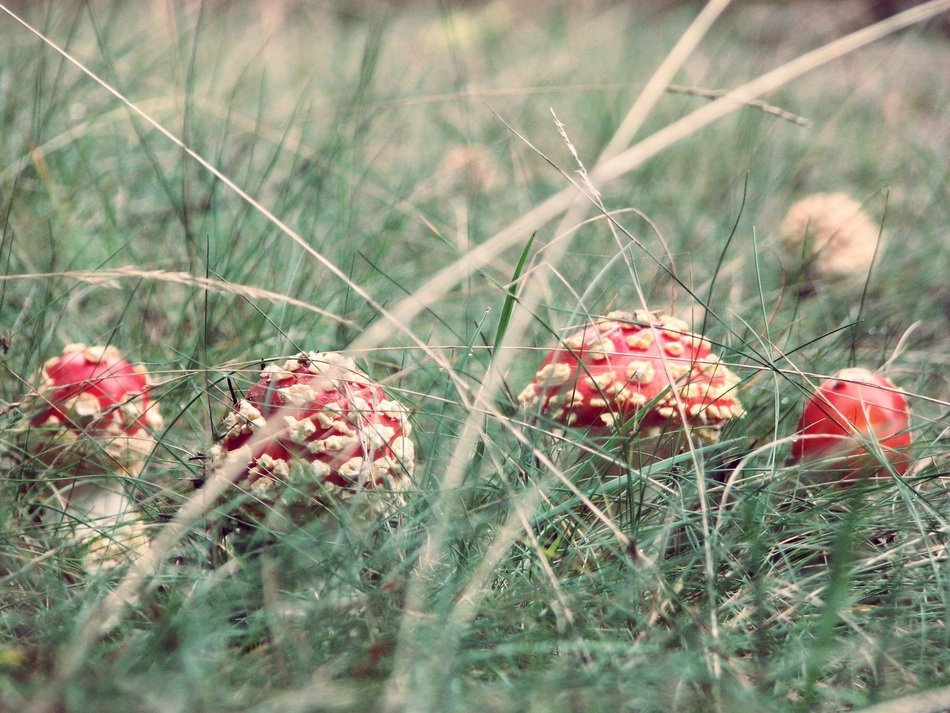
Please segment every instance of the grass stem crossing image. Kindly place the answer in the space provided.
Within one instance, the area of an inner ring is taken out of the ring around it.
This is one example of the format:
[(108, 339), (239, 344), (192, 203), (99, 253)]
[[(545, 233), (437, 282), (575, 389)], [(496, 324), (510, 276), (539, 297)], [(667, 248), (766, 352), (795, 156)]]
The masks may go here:
[(950, 0), (530, 0), (61, 0), (0, 0), (0, 711), (24, 713), (594, 713), (925, 712), (950, 711), (950, 80)]

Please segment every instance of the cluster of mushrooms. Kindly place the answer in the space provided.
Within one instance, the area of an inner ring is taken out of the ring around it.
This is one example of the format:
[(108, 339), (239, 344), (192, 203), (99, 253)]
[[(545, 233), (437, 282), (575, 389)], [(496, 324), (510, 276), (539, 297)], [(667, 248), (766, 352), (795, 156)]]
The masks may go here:
[[(264, 367), (256, 384), (235, 403), (223, 421), (223, 434), (211, 451), (210, 474), (226, 478), (234, 496), (229, 521), (247, 530), (268, 522), (268, 514), (279, 509), (307, 518), (334, 508), (337, 503), (371, 496), (373, 516), (392, 514), (412, 480), (415, 452), (408, 409), (345, 356), (331, 352), (306, 352)], [(26, 416), (19, 435), (20, 449), (44, 471), (28, 494), (33, 523), (72, 545), (82, 546), (87, 569), (110, 568), (135, 556), (149, 542), (147, 520), (138, 508), (134, 488), (164, 426), (147, 370), (125, 360), (115, 347), (71, 344), (43, 366), (22, 406)], [(741, 379), (712, 351), (710, 342), (674, 317), (641, 310), (611, 312), (559, 341), (518, 396), (523, 418), (557, 427), (581, 429), (587, 438), (624, 436), (627, 442), (652, 443), (652, 454), (662, 457), (684, 449), (691, 442), (717, 442), (724, 425), (746, 413), (737, 394)], [(799, 464), (812, 480), (845, 484), (890, 474), (904, 475), (911, 461), (910, 411), (905, 395), (887, 378), (865, 368), (846, 368), (819, 384), (806, 402), (798, 422), (789, 462)], [(792, 206), (781, 230), (790, 251), (810, 242), (809, 250), (846, 256), (839, 261), (823, 258), (821, 278), (841, 276), (845, 263), (866, 263), (865, 233), (874, 229), (855, 202), (839, 194), (819, 194)]]
[[(258, 381), (224, 418), (224, 434), (212, 450), (212, 469), (234, 469), (228, 475), (238, 496), (231, 518), (246, 528), (266, 521), (267, 513), (280, 504), (313, 516), (361, 494), (378, 495), (373, 512), (382, 515), (398, 507), (414, 471), (414, 447), (408, 410), (343, 355), (309, 352), (264, 368)], [(35, 523), (67, 533), (67, 541), (83, 547), (87, 569), (110, 568), (142, 551), (148, 540), (144, 519), (130, 490), (156, 443), (163, 421), (146, 371), (125, 361), (115, 348), (73, 344), (43, 366), (35, 389), (24, 403), (30, 415), (22, 444), (50, 474), (30, 496)], [(680, 447), (689, 433), (706, 442), (716, 441), (724, 424), (745, 414), (736, 391), (741, 380), (710, 349), (710, 344), (676, 318), (639, 311), (613, 312), (563, 340), (545, 359), (518, 399), (525, 414), (597, 435), (624, 428), (643, 438), (669, 437), (673, 448)], [(911, 437), (907, 399), (889, 380), (869, 370), (851, 368), (823, 382), (804, 406), (791, 456), (820, 476), (843, 484), (892, 471), (903, 475), (909, 463)]]
[[(618, 312), (600, 318), (564, 340), (547, 358), (518, 398), (522, 409), (565, 426), (581, 427), (592, 436), (629, 428), (637, 439), (665, 439), (652, 453), (663, 456), (683, 448), (690, 434), (705, 442), (718, 442), (723, 426), (745, 413), (736, 391), (741, 379), (711, 350), (708, 340), (689, 331), (685, 321), (644, 311)], [(866, 368), (845, 368), (821, 383), (805, 404), (799, 421), (789, 463), (804, 463), (813, 479), (847, 484), (863, 478), (885, 476), (889, 470), (903, 476), (910, 462), (910, 410), (905, 395), (887, 378)]]
[[(309, 352), (263, 368), (258, 381), (224, 418), (224, 434), (212, 450), (212, 476), (227, 476), (239, 493), (227, 530), (261, 524), (272, 509), (287, 506), (319, 513), (337, 502), (370, 490), (387, 495), (373, 500), (374, 512), (390, 511), (412, 478), (415, 457), (408, 411), (358, 368), (352, 359), (336, 353)], [(107, 569), (142, 552), (147, 543), (144, 518), (131, 491), (155, 446), (164, 422), (152, 393), (154, 386), (145, 368), (126, 361), (114, 346), (69, 345), (42, 366), (34, 388), (22, 404), (28, 418), (20, 433), (21, 448), (47, 473), (28, 494), (33, 523), (60, 542), (82, 548), (85, 570)]]

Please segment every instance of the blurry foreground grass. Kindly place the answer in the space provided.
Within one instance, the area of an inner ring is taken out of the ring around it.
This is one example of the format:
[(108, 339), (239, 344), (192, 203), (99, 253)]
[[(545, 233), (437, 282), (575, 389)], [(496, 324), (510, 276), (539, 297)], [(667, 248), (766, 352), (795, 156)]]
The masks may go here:
[[(81, 711), (494, 711), (843, 710), (950, 683), (948, 467), (950, 197), (947, 166), (950, 44), (919, 26), (873, 43), (762, 97), (792, 118), (749, 105), (653, 155), (565, 213), (543, 208), (593, 166), (656, 69), (699, 10), (687, 2), (666, 11), (633, 3), (446, 6), (288, 5), (285, 14), (253, 3), (36, 3), (23, 10), (29, 21), (280, 219), (282, 228), (6, 14), (0, 14), (0, 313), (4, 441), (0, 553), (0, 709)], [(419, 463), (405, 510), (391, 520), (357, 528), (346, 509), (280, 533), (264, 533), (222, 564), (205, 532), (227, 497), (194, 523), (124, 609), (110, 597), (122, 572), (83, 578), (70, 552), (36, 540), (18, 494), (44, 473), (18, 446), (19, 403), (42, 361), (70, 342), (114, 343), (156, 375), (166, 427), (134, 493), (159, 534), (189, 501), (231, 394), (254, 383), (260, 359), (310, 350), (345, 349), (412, 408)], [(740, 377), (747, 414), (720, 441), (604, 485), (596, 456), (576, 456), (585, 434), (568, 432), (564, 448), (518, 414), (513, 399), (555, 341), (591, 315), (644, 306), (675, 313), (707, 336)], [(854, 363), (885, 371), (912, 399), (917, 463), (905, 478), (852, 489), (807, 488), (785, 460), (802, 399), (824, 375)], [(649, 110), (631, 145), (711, 101), (703, 93), (734, 87), (863, 24), (851, 3), (737, 4), (717, 22)], [(798, 259), (779, 250), (778, 225), (791, 202), (814, 191), (843, 191), (860, 201), (885, 236), (869, 276), (800, 291)], [(122, 615), (104, 637), (91, 636), (86, 621), (104, 608)], [(608, 514), (594, 517), (579, 493)]]

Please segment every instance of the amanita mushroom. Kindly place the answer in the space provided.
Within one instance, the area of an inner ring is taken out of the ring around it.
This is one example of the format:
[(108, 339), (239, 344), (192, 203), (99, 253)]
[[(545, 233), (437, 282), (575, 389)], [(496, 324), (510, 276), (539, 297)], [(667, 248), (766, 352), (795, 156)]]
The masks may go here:
[(791, 460), (807, 466), (814, 479), (821, 481), (836, 481), (849, 484), (862, 478), (885, 476), (890, 471), (903, 476), (911, 461), (909, 449), (912, 442), (910, 427), (910, 411), (906, 397), (889, 379), (865, 368), (847, 368), (839, 371), (830, 379), (823, 381), (804, 406), (797, 428), (799, 435), (792, 448)]
[(650, 437), (683, 432), (686, 425), (696, 435), (707, 441), (717, 441), (723, 424), (745, 413), (735, 391), (740, 379), (711, 351), (707, 340), (689, 331), (687, 324), (680, 319), (645, 311), (628, 312), (614, 311), (568, 337), (548, 355), (532, 380), (519, 396), (520, 405), (527, 411), (534, 411), (558, 423), (599, 432), (624, 426), (632, 419), (640, 436)]
[(793, 257), (804, 261), (805, 274), (820, 280), (836, 280), (866, 277), (874, 259), (878, 246), (880, 230), (864, 211), (859, 203), (843, 193), (816, 193), (799, 200), (790, 207), (779, 229), (785, 251)]
[(414, 449), (407, 410), (357, 367), (352, 359), (336, 353), (305, 352), (281, 364), (267, 365), (256, 383), (225, 418), (223, 439), (213, 448), (213, 456), (219, 470), (227, 455), (245, 464), (234, 482), (251, 496), (238, 513), (243, 519), (260, 520), (264, 511), (276, 503), (297, 499), (312, 513), (329, 505), (333, 500), (350, 498), (355, 494), (376, 491), (375, 505), (398, 502), (413, 475)]
[(86, 475), (64, 487), (57, 483), (47, 483), (42, 497), (35, 495), (30, 503), (32, 525), (29, 538), (45, 541), (45, 546), (60, 547), (80, 561), (83, 570), (87, 573), (111, 570), (119, 565), (133, 561), (145, 553), (151, 542), (148, 525), (135, 500), (127, 493), (121, 480), (112, 476), (98, 476)]
[(114, 346), (90, 346), (69, 343), (61, 355), (47, 360), (36, 379), (38, 385), (21, 405), (28, 418), (19, 433), (21, 451), (44, 468), (29, 493), (33, 522), (64, 544), (85, 546), (87, 569), (108, 568), (118, 563), (120, 553), (140, 549), (145, 540), (140, 515), (126, 488), (126, 480), (139, 476), (155, 443), (154, 432), (164, 425), (157, 405), (151, 400), (149, 376), (143, 366), (128, 363)]
[(83, 344), (68, 344), (60, 356), (49, 359), (41, 369), (36, 390), (27, 397), (23, 407), (29, 416), (29, 426), (26, 436), (26, 451), (54, 471), (61, 471), (70, 476), (86, 474), (113, 473), (138, 476), (155, 444), (153, 433), (164, 426), (161, 414), (151, 398), (149, 377), (144, 367), (127, 362), (114, 346), (87, 346)]
[(435, 174), (439, 183), (453, 193), (476, 192), (488, 192), (500, 184), (500, 172), (489, 152), (479, 146), (457, 146), (448, 150), (444, 155)]

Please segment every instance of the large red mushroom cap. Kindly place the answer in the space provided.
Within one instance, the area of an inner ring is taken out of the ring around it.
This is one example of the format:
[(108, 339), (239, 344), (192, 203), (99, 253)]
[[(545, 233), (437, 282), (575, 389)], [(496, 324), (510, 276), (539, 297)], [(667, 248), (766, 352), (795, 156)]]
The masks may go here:
[(414, 447), (408, 413), (404, 406), (390, 397), (347, 357), (336, 353), (305, 352), (283, 363), (265, 366), (259, 380), (235, 406), (224, 421), (225, 434), (214, 449), (214, 460), (220, 464), (227, 455), (240, 452), (247, 465), (235, 482), (250, 493), (253, 499), (267, 505), (275, 503), (287, 486), (310, 501), (325, 504), (329, 499), (346, 497), (363, 490), (397, 493), (409, 484), (414, 468)]
[(708, 340), (689, 331), (687, 324), (677, 318), (644, 311), (629, 312), (614, 311), (568, 337), (548, 355), (532, 380), (519, 396), (520, 405), (527, 411), (533, 411), (564, 425), (597, 430), (619, 426), (637, 415), (639, 433), (651, 436), (682, 430), (687, 423), (697, 435), (712, 441), (718, 440), (722, 424), (745, 413), (736, 393), (739, 378), (711, 352)]
[(83, 344), (68, 344), (60, 356), (48, 360), (39, 372), (37, 389), (24, 401), (24, 408), (29, 416), (29, 425), (25, 430), (24, 449), (45, 464), (69, 476), (102, 473), (139, 474), (155, 444), (153, 432), (162, 428), (163, 421), (157, 406), (151, 399), (149, 378), (146, 370), (125, 360), (114, 346), (87, 346)]
[(912, 442), (910, 427), (910, 410), (905, 395), (888, 379), (865, 368), (845, 368), (821, 383), (818, 389), (805, 404), (797, 428), (799, 436), (793, 445), (791, 461), (807, 464), (813, 473), (821, 473), (821, 480), (837, 480), (846, 484), (864, 477), (884, 476), (888, 469), (882, 461), (887, 460), (895, 473), (903, 476), (911, 461), (909, 450)]

